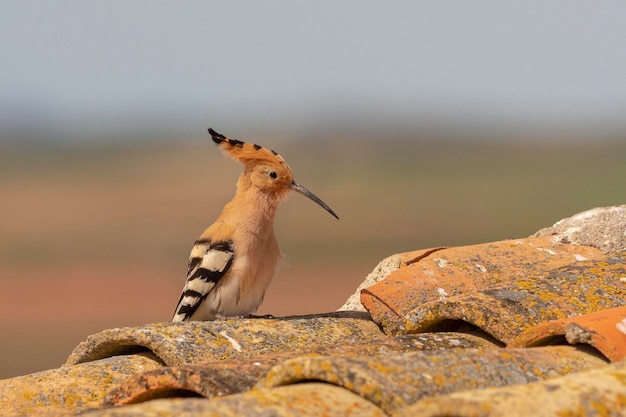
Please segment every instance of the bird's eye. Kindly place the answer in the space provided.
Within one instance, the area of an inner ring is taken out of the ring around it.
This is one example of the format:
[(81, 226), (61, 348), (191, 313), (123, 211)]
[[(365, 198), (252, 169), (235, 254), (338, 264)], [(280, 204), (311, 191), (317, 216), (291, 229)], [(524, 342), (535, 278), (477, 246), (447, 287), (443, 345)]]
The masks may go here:
[(277, 177), (277, 173), (274, 171), (269, 171), (268, 174), (271, 178), (276, 179)]

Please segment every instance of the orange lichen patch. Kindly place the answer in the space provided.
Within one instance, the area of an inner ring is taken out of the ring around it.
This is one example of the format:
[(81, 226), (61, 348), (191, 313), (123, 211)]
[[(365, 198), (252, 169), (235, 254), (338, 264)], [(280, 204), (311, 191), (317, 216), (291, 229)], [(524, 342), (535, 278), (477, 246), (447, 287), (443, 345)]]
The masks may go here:
[(444, 299), (423, 304), (406, 314), (406, 330), (410, 332), (436, 331), (439, 324), (454, 321), (470, 323), (504, 343), (509, 343), (523, 331), (540, 323), (579, 315), (614, 307), (626, 305), (626, 287), (623, 280), (626, 275), (626, 264), (601, 261), (584, 261), (554, 269), (541, 276), (535, 277), (525, 277), (510, 281), (507, 286), (499, 286), (473, 293), (462, 294)]
[(293, 359), (271, 369), (257, 387), (266, 388), (295, 384), (305, 381), (321, 381), (343, 387), (370, 401), (388, 413), (413, 403), (425, 397), (464, 390), (526, 383), (559, 376), (573, 372), (604, 366), (605, 361), (568, 346), (513, 350), (480, 350), (472, 349), (445, 351), (430, 351), (371, 357), (305, 357)]
[(48, 414), (55, 411), (66, 410), (76, 410), (91, 407), (101, 406), (103, 397), (110, 386), (118, 384), (133, 374), (150, 370), (161, 367), (161, 363), (152, 357), (143, 355), (133, 355), (105, 359), (71, 367), (65, 367), (0, 381), (0, 414), (9, 415), (43, 413)]
[(626, 307), (618, 307), (584, 315), (562, 319), (539, 324), (528, 329), (516, 337), (508, 346), (513, 347), (522, 347), (547, 345), (556, 340), (565, 340), (571, 344), (589, 344), (599, 351), (611, 361), (620, 361), (626, 357)]
[(102, 358), (145, 350), (151, 351), (167, 365), (172, 366), (195, 364), (205, 364), (219, 360), (251, 357), (266, 353), (272, 353), (324, 346), (333, 345), (349, 340), (358, 343), (378, 338), (382, 335), (377, 325), (370, 320), (368, 314), (343, 312), (330, 314), (269, 319), (235, 319), (206, 322), (195, 321), (180, 323), (160, 323), (150, 324), (139, 327), (110, 329), (89, 337), (77, 347), (67, 360), (67, 365), (87, 362)]
[(544, 416), (622, 416), (626, 405), (626, 386), (623, 382), (626, 378), (626, 361), (621, 361), (608, 366), (583, 372), (578, 372), (545, 381), (506, 387), (458, 392), (447, 395), (423, 399), (392, 414), (395, 417), (434, 417), (445, 416), (468, 417), (486, 417), (505, 416), (509, 417)]
[(605, 259), (604, 255), (595, 248), (557, 243), (548, 237), (502, 241), (470, 246), (441, 249), (403, 254), (401, 267), (387, 275), (385, 279), (361, 291), (361, 301), (373, 318), (388, 333), (404, 332), (404, 315), (424, 303), (442, 300), (455, 295), (468, 292), (479, 291), (520, 279), (530, 279), (545, 274), (545, 271), (586, 260), (598, 260)]

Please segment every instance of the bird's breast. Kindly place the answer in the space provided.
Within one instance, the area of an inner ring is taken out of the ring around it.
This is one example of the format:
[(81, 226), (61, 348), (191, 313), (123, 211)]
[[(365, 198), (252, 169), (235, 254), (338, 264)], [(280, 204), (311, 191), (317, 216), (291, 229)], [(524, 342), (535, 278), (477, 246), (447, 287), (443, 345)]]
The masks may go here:
[(277, 266), (282, 258), (276, 238), (272, 235), (265, 239), (251, 239), (246, 242), (240, 240), (240, 246), (235, 242), (234, 252), (235, 256), (227, 277), (219, 286), (219, 305), (216, 312), (224, 316), (246, 316), (255, 312), (262, 302), (266, 291), (276, 271)]

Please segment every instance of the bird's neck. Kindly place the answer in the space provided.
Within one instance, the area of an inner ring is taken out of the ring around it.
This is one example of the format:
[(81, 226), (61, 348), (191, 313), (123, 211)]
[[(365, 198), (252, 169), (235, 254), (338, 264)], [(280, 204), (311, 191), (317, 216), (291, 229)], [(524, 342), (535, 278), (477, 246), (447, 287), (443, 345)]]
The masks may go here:
[(273, 223), (280, 200), (273, 196), (263, 192), (254, 187), (244, 187), (238, 186), (237, 191), (234, 197), (225, 207), (220, 217), (225, 221), (233, 225), (239, 230), (258, 235), (273, 234)]

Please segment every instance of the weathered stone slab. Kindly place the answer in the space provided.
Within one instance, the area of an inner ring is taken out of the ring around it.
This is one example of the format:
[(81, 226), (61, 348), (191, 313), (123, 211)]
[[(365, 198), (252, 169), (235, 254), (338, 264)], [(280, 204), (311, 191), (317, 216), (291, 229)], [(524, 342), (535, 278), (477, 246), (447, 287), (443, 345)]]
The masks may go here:
[(556, 242), (567, 243), (596, 247), (607, 255), (613, 255), (626, 251), (626, 205), (594, 208), (556, 222), (553, 226), (539, 230), (534, 237), (549, 236)]

